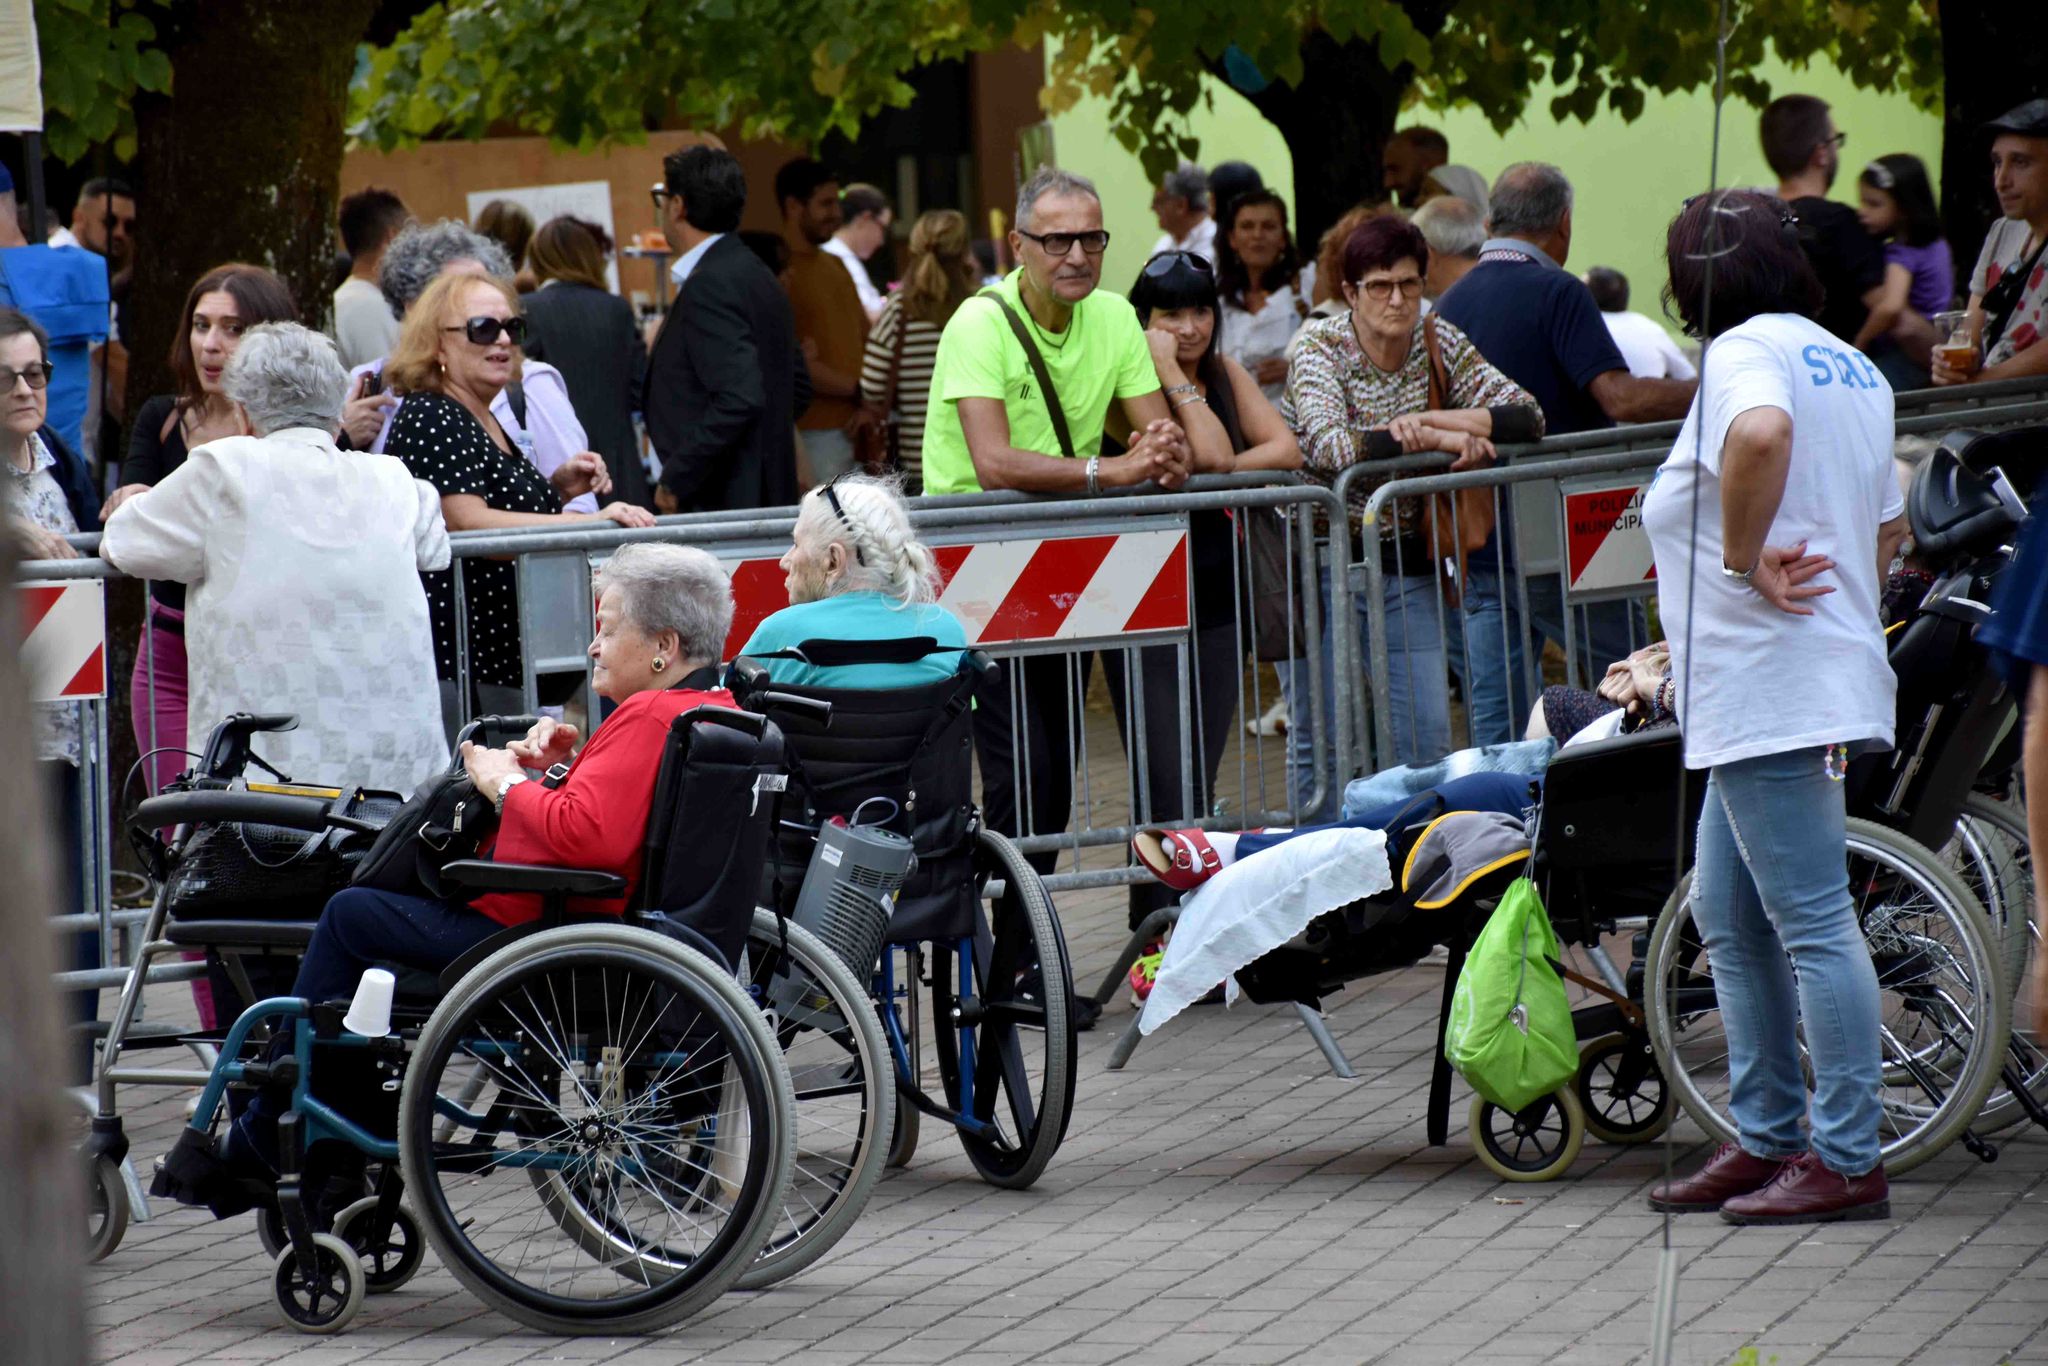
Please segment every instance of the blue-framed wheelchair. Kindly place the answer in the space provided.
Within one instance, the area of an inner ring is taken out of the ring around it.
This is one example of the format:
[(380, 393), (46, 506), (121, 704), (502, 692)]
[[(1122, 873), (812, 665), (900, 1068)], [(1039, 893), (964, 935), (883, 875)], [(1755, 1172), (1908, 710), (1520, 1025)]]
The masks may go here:
[[(341, 878), (391, 811), (367, 810), (360, 793), (282, 784), (256, 791), (239, 776), (253, 735), (290, 724), (290, 717), (232, 717), (185, 788), (141, 803), (131, 821), (161, 889), (109, 1036), (89, 1156), (100, 1193), (94, 1251), (102, 1257), (118, 1245), (124, 1205), (111, 1173), (126, 1151), (114, 1090), (146, 1076), (121, 1064), (122, 1053), (152, 1044), (218, 1048), (191, 1120), (157, 1175), (160, 1194), (215, 1173), (214, 1131), (236, 1097), (260, 1087), (288, 1100), (279, 1127), (281, 1170), (276, 1182), (213, 1184), (215, 1210), (253, 1208), (274, 1261), (273, 1296), (286, 1323), (315, 1334), (343, 1329), (370, 1293), (397, 1288), (416, 1272), (427, 1245), (477, 1297), (529, 1327), (553, 1333), (641, 1333), (679, 1321), (733, 1285), (770, 1283), (814, 1260), (858, 1213), (860, 1200), (836, 1200), (830, 1226), (791, 1180), (812, 1102), (870, 1113), (854, 1126), (887, 1127), (893, 1109), (879, 1027), (863, 1013), (818, 1033), (839, 1056), (818, 1061), (830, 1081), (809, 1099), (796, 1092), (778, 1023), (758, 998), (773, 983), (787, 999), (852, 987), (827, 950), (803, 931), (754, 911), (784, 763), (781, 732), (760, 714), (701, 705), (677, 718), (667, 738), (648, 827), (638, 902), (621, 917), (569, 914), (570, 897), (619, 897), (625, 881), (607, 872), (464, 860), (445, 865), (443, 882), (469, 893), (526, 892), (542, 898), (542, 918), (492, 936), (438, 974), (401, 974), (385, 1034), (350, 1029), (348, 1005), (270, 994), (246, 1007), (222, 1038), (148, 1037), (133, 1027), (148, 962), (187, 949), (242, 966), (237, 980), (254, 988), (251, 961), (289, 964), (304, 950), (324, 895), (289, 905), (254, 902), (245, 916), (179, 916), (180, 871), (208, 832), (297, 832), (301, 851), (319, 848)], [(748, 947), (766, 941), (778, 956), (766, 965)], [(531, 718), (514, 718), (496, 739), (523, 731)]]
[[(971, 710), (974, 694), (992, 667), (986, 655), (970, 651), (955, 675), (906, 689), (817, 688), (770, 683), (766, 665), (744, 657), (734, 662), (728, 681), (741, 705), (770, 714), (784, 730), (789, 760), (789, 786), (763, 891), (764, 902), (814, 930), (870, 988), (892, 1058), (898, 1101), (894, 1128), (874, 1160), (903, 1166), (914, 1154), (922, 1115), (954, 1128), (973, 1167), (990, 1184), (1019, 1190), (1036, 1182), (1066, 1134), (1078, 1064), (1070, 963), (1057, 913), (1036, 872), (1008, 839), (985, 827), (973, 799)], [(907, 663), (941, 651), (931, 639), (805, 642), (795, 652), (820, 666)], [(889, 898), (886, 915), (863, 897), (828, 906), (812, 885), (828, 862), (857, 870), (838, 879)], [(939, 1094), (922, 1084), (922, 1029), (930, 1022)], [(829, 712), (795, 710), (789, 698), (829, 707)]]

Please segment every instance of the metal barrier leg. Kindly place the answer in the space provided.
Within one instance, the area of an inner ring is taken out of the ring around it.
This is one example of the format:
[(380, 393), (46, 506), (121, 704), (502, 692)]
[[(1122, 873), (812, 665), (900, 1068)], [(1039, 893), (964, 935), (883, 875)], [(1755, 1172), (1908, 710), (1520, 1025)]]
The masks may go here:
[(1297, 1000), (1294, 1008), (1303, 1026), (1314, 1040), (1328, 1063), (1334, 1075), (1344, 1080), (1355, 1080), (1357, 1075), (1344, 1052), (1328, 1029), (1321, 1012)]
[(1114, 1045), (1106, 1065), (1107, 1070), (1117, 1071), (1123, 1068), (1143, 1037), (1140, 1028), (1140, 1015), (1134, 1015)]
[(1092, 997), (1099, 1006), (1107, 1004), (1149, 942), (1164, 936), (1177, 921), (1181, 909), (1177, 904), (1156, 910), (1149, 914), (1130, 935), (1113, 965)]

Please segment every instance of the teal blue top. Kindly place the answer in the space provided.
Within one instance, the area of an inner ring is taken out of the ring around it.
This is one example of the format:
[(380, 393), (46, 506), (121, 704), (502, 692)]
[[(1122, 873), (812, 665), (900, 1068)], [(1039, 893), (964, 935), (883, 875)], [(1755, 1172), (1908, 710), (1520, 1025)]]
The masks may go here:
[[(949, 611), (935, 604), (905, 606), (880, 593), (856, 590), (783, 609), (763, 620), (741, 653), (750, 656), (798, 647), (807, 640), (863, 641), (928, 636), (941, 645), (966, 647), (963, 624)], [(791, 659), (763, 660), (773, 682), (800, 686), (879, 689), (919, 686), (952, 676), (961, 667), (961, 649), (941, 651), (909, 663), (881, 663), (825, 667)]]

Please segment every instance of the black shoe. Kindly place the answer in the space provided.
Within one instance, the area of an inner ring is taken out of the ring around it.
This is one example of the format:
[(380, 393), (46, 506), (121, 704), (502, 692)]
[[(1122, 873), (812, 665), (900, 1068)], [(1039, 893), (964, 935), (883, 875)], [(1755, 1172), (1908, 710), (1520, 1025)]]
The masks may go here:
[(1091, 1031), (1101, 1016), (1101, 1005), (1091, 997), (1077, 995), (1071, 996), (1070, 1015), (1077, 1033)]

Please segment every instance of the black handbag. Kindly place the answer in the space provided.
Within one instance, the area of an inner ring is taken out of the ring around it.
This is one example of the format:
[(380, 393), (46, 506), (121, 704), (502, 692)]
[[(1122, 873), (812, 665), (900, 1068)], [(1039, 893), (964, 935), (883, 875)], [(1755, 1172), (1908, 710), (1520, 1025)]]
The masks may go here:
[[(222, 822), (204, 826), (192, 834), (166, 878), (167, 910), (172, 919), (311, 919), (330, 897), (347, 886), (372, 843), (368, 835), (339, 828), (316, 832), (251, 822)], [(397, 793), (358, 791), (336, 805), (338, 813), (361, 821), (379, 822), (401, 808)]]
[(497, 829), (499, 812), (477, 789), (467, 773), (459, 768), (431, 777), (398, 809), (354, 867), (350, 885), (380, 891), (417, 896), (448, 897), (439, 873), (449, 862), (475, 857), (484, 840)]

